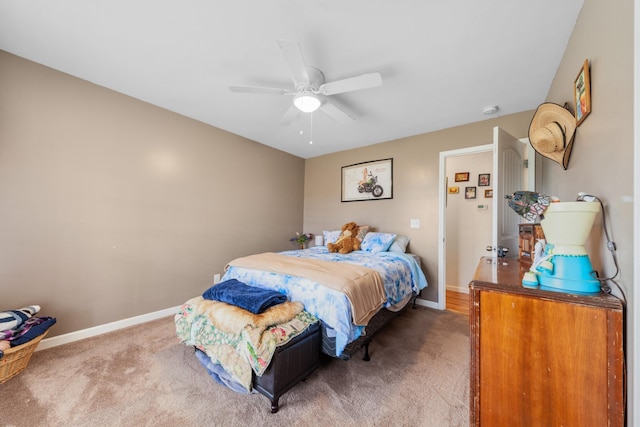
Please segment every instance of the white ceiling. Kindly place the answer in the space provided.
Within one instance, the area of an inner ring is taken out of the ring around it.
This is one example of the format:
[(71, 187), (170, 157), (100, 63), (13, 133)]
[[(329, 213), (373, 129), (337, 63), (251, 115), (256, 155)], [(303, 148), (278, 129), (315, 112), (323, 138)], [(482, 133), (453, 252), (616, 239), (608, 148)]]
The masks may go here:
[[(303, 158), (308, 158), (491, 118), (481, 113), (484, 106), (499, 105), (498, 116), (529, 110), (544, 102), (584, 0), (251, 0), (93, 0), (0, 0), (0, 49)], [(298, 41), (307, 64), (323, 71), (326, 82), (378, 71), (384, 80), (380, 87), (329, 96), (331, 102), (355, 118), (351, 124), (341, 124), (320, 111), (313, 113), (313, 144), (309, 144), (311, 127), (310, 114), (302, 114), (287, 127), (279, 123), (291, 104), (291, 96), (237, 93), (228, 91), (228, 84), (293, 88), (292, 78), (276, 40)]]

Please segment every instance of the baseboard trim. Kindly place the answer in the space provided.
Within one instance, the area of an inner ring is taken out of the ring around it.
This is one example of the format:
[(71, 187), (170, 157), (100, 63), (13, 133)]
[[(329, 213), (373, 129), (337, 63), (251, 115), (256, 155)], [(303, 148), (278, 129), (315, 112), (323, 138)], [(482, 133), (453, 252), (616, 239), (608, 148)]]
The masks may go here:
[(416, 298), (415, 303), (416, 301), (416, 305), (418, 305), (430, 308), (441, 310), (438, 303), (436, 302), (426, 300), (418, 298)]
[(179, 306), (174, 307), (121, 320), (61, 335), (50, 338), (43, 339), (38, 346), (35, 351), (39, 351), (88, 338), (111, 332), (128, 327), (151, 321), (177, 313)]
[[(128, 327), (151, 321), (177, 313), (179, 306), (178, 306), (117, 321), (53, 337), (43, 339), (38, 346), (35, 351), (43, 350), (104, 334)], [(440, 309), (437, 303), (418, 298), (415, 300), (417, 305), (435, 309)]]

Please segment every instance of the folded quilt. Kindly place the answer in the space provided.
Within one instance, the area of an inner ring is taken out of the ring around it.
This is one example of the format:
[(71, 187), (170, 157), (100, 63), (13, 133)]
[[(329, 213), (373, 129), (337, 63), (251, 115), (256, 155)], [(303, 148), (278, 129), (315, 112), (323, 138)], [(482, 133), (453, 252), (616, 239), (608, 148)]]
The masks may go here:
[(287, 301), (285, 295), (273, 290), (264, 289), (248, 285), (235, 279), (230, 279), (214, 285), (205, 291), (202, 295), (204, 299), (222, 302), (240, 307), (255, 314), (258, 314), (273, 306)]
[(252, 390), (252, 371), (261, 376), (268, 366), (278, 346), (283, 345), (296, 336), (302, 333), (312, 324), (318, 321), (314, 316), (303, 310), (302, 304), (298, 302), (286, 302), (270, 308), (261, 314), (253, 314), (243, 309), (223, 302), (207, 300), (201, 297), (195, 297), (183, 304), (175, 317), (176, 333), (181, 342), (187, 345), (192, 345), (204, 352), (213, 363), (220, 364), (226, 372), (248, 392)]
[(29, 306), (16, 310), (12, 310), (4, 311), (0, 312), (0, 331), (4, 331), (16, 328), (22, 324), (28, 319), (37, 314), (40, 310), (40, 305), (32, 305), (34, 306)]

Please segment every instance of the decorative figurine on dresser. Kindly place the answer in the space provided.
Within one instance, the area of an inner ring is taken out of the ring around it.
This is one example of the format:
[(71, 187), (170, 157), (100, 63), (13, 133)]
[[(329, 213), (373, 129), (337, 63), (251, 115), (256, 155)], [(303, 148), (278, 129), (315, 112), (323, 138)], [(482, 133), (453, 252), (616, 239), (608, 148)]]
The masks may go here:
[[(623, 337), (624, 302), (611, 293), (605, 282), (612, 279), (600, 279), (592, 268), (583, 245), (590, 231), (599, 201), (604, 216), (603, 203), (593, 195), (591, 200), (579, 197), (577, 202), (551, 203), (540, 214), (540, 225), (547, 241), (544, 250), (539, 250), (536, 261), (483, 257), (470, 284), (471, 401), (471, 426), (625, 426), (625, 361)], [(615, 247), (614, 242), (607, 242), (607, 247)]]

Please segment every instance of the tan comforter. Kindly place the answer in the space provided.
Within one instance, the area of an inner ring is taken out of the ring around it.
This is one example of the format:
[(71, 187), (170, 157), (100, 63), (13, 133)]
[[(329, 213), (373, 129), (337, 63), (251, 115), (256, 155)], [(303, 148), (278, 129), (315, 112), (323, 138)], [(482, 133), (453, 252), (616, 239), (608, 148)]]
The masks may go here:
[(382, 306), (386, 299), (383, 282), (378, 272), (370, 268), (348, 263), (340, 263), (311, 259), (291, 257), (275, 253), (263, 253), (235, 259), (229, 265), (245, 268), (261, 270), (275, 273), (301, 277), (314, 281), (345, 294), (351, 303), (353, 324), (358, 325), (366, 325), (371, 318)]

